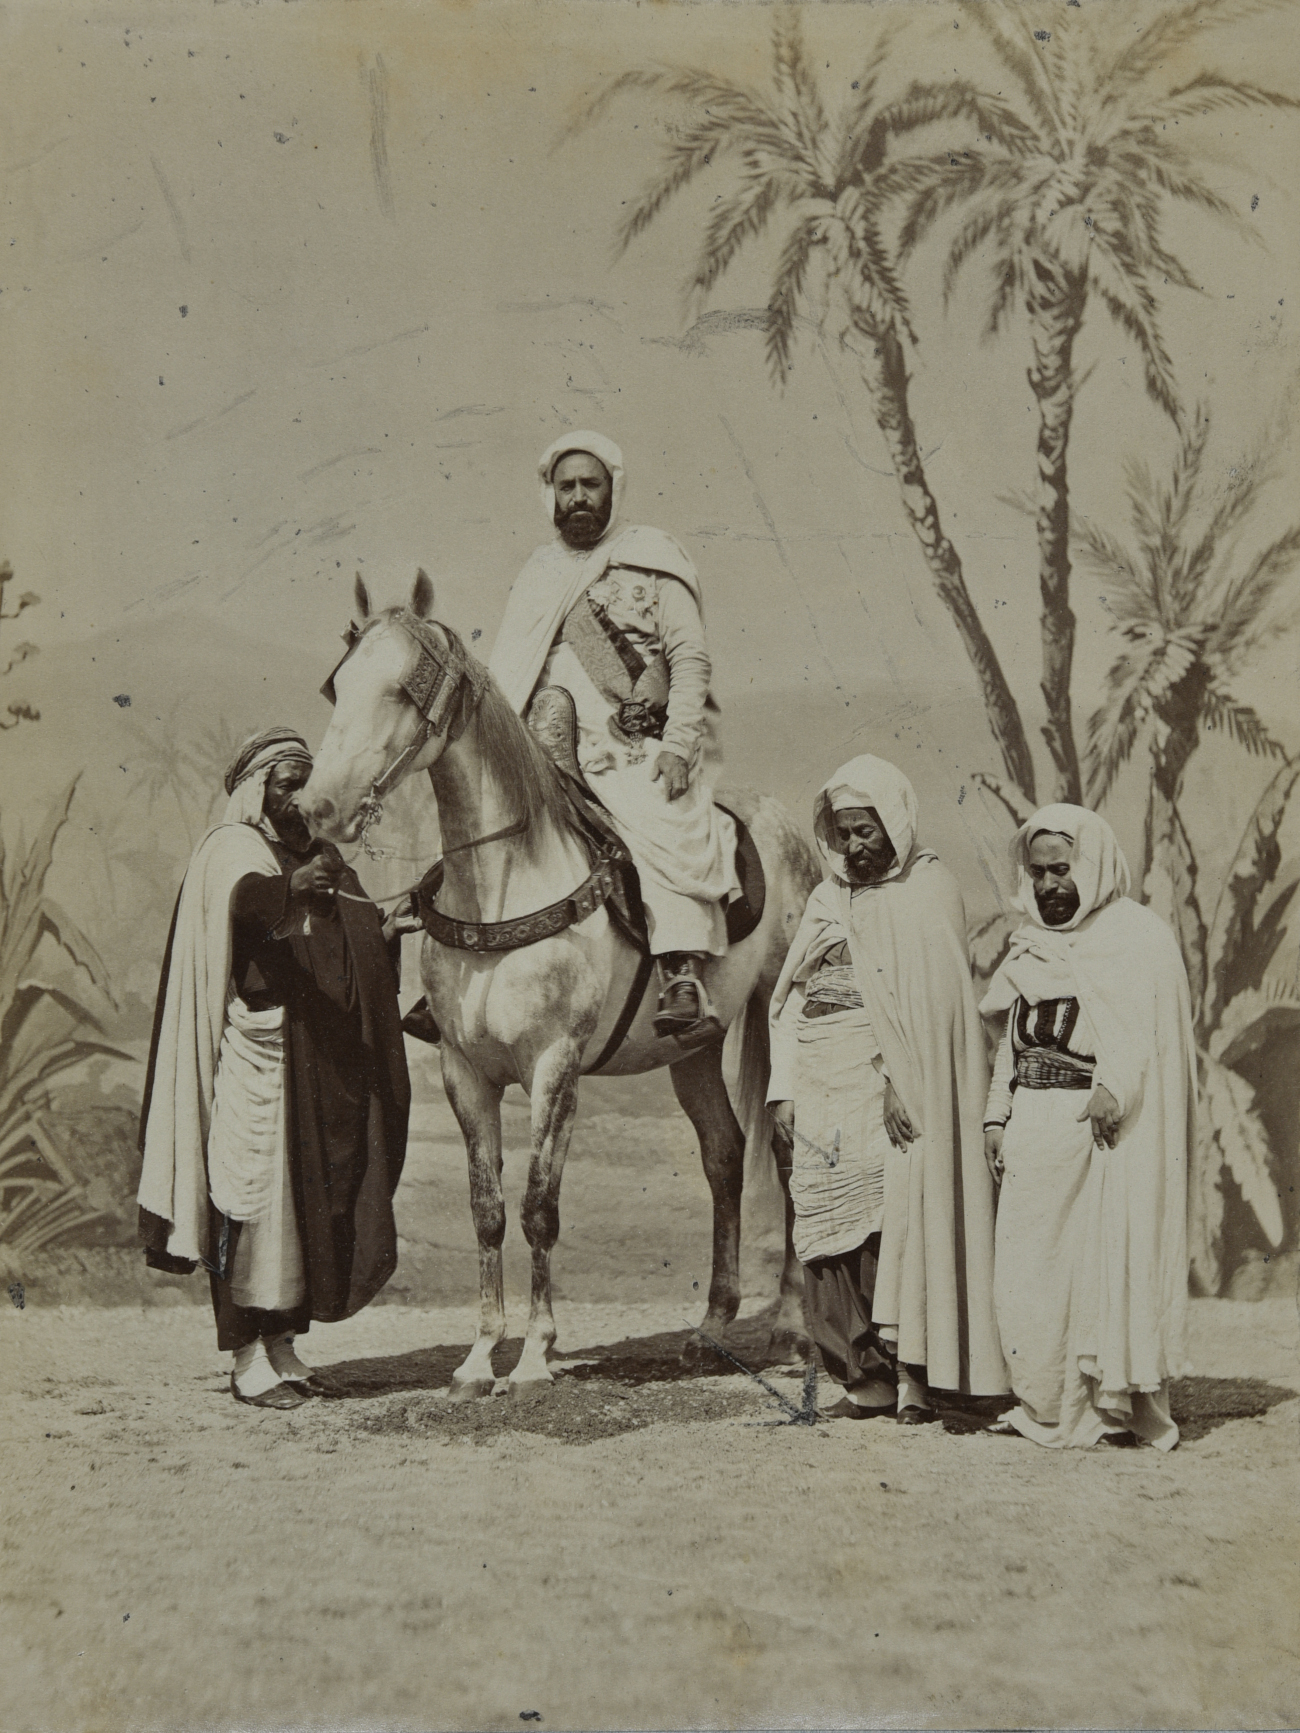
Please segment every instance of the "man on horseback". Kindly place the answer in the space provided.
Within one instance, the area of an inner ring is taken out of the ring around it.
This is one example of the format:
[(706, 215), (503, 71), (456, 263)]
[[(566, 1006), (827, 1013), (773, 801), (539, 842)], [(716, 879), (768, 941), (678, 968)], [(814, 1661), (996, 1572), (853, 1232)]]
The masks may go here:
[(720, 1031), (704, 981), (705, 963), (727, 951), (724, 905), (741, 890), (735, 871), (735, 825), (715, 804), (704, 771), (711, 665), (705, 644), (699, 579), (690, 558), (672, 537), (654, 528), (617, 523), (625, 473), (620, 449), (596, 432), (566, 434), (547, 448), (538, 465), (544, 508), (557, 534), (535, 550), (513, 586), (488, 667), (516, 712), (546, 725), (571, 773), (580, 777), (603, 806), (638, 869), (650, 940), (662, 980), (655, 1034), (689, 1040)]

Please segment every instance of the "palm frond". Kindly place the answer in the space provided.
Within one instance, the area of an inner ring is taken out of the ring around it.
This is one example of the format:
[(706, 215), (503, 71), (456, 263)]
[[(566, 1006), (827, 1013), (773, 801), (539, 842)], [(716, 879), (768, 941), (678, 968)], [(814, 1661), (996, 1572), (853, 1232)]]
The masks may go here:
[[(1000, 199), (987, 199), (970, 213), (960, 226), (951, 244), (945, 261), (942, 284), (943, 303), (946, 309), (949, 305), (962, 267), (990, 236), (996, 232), (1005, 237), (1006, 224), (1004, 202)], [(999, 262), (1006, 268), (1005, 247), (999, 250)]]
[(1145, 655), (1133, 654), (1120, 658), (1107, 673), (1103, 704), (1089, 717), (1085, 758), (1085, 774), (1089, 805), (1098, 806), (1106, 799), (1119, 773), (1128, 761), (1151, 713), (1150, 687), (1154, 673), (1162, 659), (1163, 645)]
[(852, 238), (846, 265), (858, 281), (847, 286), (851, 301), (859, 285), (869, 286), (889, 314), (915, 343), (907, 296), (872, 211), (856, 189), (850, 189), (839, 199), (838, 216), (843, 229)]
[(1107, 598), (1121, 624), (1133, 619), (1148, 619), (1155, 614), (1155, 602), (1152, 596), (1149, 572), (1119, 541), (1093, 519), (1077, 516), (1072, 521), (1072, 548), (1077, 558), (1107, 584)]
[(807, 215), (797, 222), (786, 239), (775, 271), (769, 296), (766, 347), (768, 364), (774, 379), (782, 384), (789, 367), (794, 330), (805, 282), (808, 264), (814, 249), (823, 243), (827, 219), (820, 215)]
[(1163, 160), (1157, 151), (1149, 150), (1142, 155), (1146, 176), (1169, 197), (1194, 205), (1214, 215), (1234, 228), (1243, 238), (1255, 241), (1259, 239), (1258, 231), (1226, 200), (1198, 176), (1188, 170), (1183, 170)]
[(1015, 40), (1003, 27), (1000, 21), (1006, 10), (1005, 6), (992, 4), (989, 0), (978, 0), (964, 9), (964, 14), (983, 32), (997, 56), (1017, 80), (1036, 120), (1049, 137), (1059, 137), (1062, 121), (1054, 90), (1044, 69), (1032, 49)]
[(1144, 109), (1141, 118), (1157, 124), (1185, 118), (1197, 117), (1222, 110), (1255, 107), (1295, 109), (1300, 106), (1300, 100), (1281, 92), (1229, 79), (1218, 73), (1206, 71)]
[(1267, 976), (1260, 986), (1247, 988), (1235, 995), (1226, 1008), (1218, 1025), (1211, 1033), (1208, 1045), (1210, 1055), (1226, 1066), (1233, 1067), (1248, 1059), (1276, 1037), (1284, 1035), (1293, 1037), (1300, 1033), (1300, 993), (1290, 981)]
[(1005, 100), (959, 78), (945, 84), (915, 81), (903, 95), (880, 110), (879, 125), (891, 135), (903, 135), (943, 121), (963, 119), (972, 122), (979, 136), (1013, 155), (1035, 154), (1044, 151), (1044, 140)]
[(1168, 4), (1154, 20), (1132, 40), (1121, 47), (1106, 70), (1106, 83), (1119, 94), (1154, 71), (1164, 59), (1207, 26), (1222, 28), (1277, 5), (1280, 0), (1217, 0), (1217, 4), (1207, 8), (1203, 0), (1183, 0), (1177, 4)]
[(47, 895), (42, 898), (42, 925), (75, 964), (85, 972), (95, 986), (111, 1004), (116, 1005), (107, 968), (95, 947), (77, 924), (73, 922), (61, 906)]
[(881, 165), (888, 128), (876, 104), (880, 78), (898, 35), (905, 26), (901, 19), (885, 20), (855, 84), (856, 88), (840, 114), (837, 126), (838, 142), (835, 163), (835, 184), (837, 192), (858, 174), (873, 174)]
[(1157, 324), (1154, 298), (1141, 272), (1125, 268), (1132, 263), (1117, 255), (1120, 251), (1109, 238), (1098, 235), (1089, 263), (1090, 282), (1117, 324), (1125, 331), (1143, 359), (1145, 384), (1149, 396), (1177, 425), (1181, 414), (1172, 364)]
[(1202, 1107), (1224, 1166), (1228, 1168), (1271, 1246), (1280, 1245), (1284, 1232), (1279, 1193), (1271, 1172), (1271, 1154), (1267, 1134), (1255, 1106), (1253, 1090), (1243, 1077), (1203, 1052)]
[(816, 77), (809, 62), (804, 44), (800, 12), (793, 7), (778, 4), (775, 13), (773, 36), (773, 78), (778, 95), (789, 102), (806, 145), (813, 150), (828, 131), (828, 123)]
[(1212, 686), (1207, 688), (1202, 699), (1201, 718), (1206, 728), (1225, 733), (1252, 755), (1285, 759), (1285, 749), (1271, 734), (1252, 706), (1238, 702), (1229, 694)]
[(739, 140), (714, 119), (692, 124), (663, 149), (664, 165), (630, 204), (617, 229), (615, 250), (621, 254), (646, 230), (663, 208), (699, 174), (709, 167), (720, 153), (739, 147)]
[(721, 277), (745, 243), (759, 235), (782, 200), (783, 189), (777, 177), (767, 174), (749, 180), (737, 193), (716, 207), (710, 214), (690, 287), (701, 295), (706, 294)]
[(972, 773), (972, 782), (993, 796), (1005, 809), (1017, 827), (1027, 823), (1033, 815), (1034, 802), (1027, 799), (1020, 789), (991, 774), (978, 770)]
[(1004, 214), (999, 226), (999, 244), (990, 265), (990, 292), (981, 336), (983, 341), (991, 341), (1001, 333), (1016, 308), (1025, 301), (1025, 275), (1022, 249), (1016, 246), (1011, 230), (1011, 216), (1004, 204)]
[(1227, 666), (1235, 665), (1282, 623), (1268, 619), (1269, 611), (1282, 585), (1291, 575), (1300, 559), (1300, 525), (1294, 525), (1253, 559), (1244, 573), (1225, 588), (1219, 607), (1219, 620), (1214, 642), (1215, 651)]
[(1279, 833), (1292, 795), (1300, 776), (1300, 762), (1283, 763), (1267, 786), (1244, 829), (1211, 918), (1207, 943), (1207, 992), (1201, 1027), (1213, 1030), (1230, 1000), (1267, 966), (1273, 953), (1269, 950), (1260, 961), (1255, 944), (1258, 907), (1275, 880), (1282, 863)]
[[(916, 190), (907, 198), (906, 211), (897, 239), (898, 257), (906, 259), (943, 214), (955, 205), (990, 186), (1006, 185), (1009, 178), (1006, 163), (989, 159), (977, 152), (968, 152), (957, 158), (948, 153), (929, 159), (930, 173), (921, 173), (919, 159), (911, 159), (911, 176)], [(888, 196), (888, 183), (881, 191)], [(903, 178), (894, 177), (894, 185)]]
[(721, 125), (752, 134), (755, 140), (765, 142), (770, 148), (780, 149), (784, 141), (778, 119), (762, 99), (746, 88), (703, 69), (679, 66), (660, 65), (630, 70), (609, 81), (561, 134), (558, 144), (601, 118), (617, 99), (630, 93), (657, 94), (680, 100), (704, 113), (711, 112)]

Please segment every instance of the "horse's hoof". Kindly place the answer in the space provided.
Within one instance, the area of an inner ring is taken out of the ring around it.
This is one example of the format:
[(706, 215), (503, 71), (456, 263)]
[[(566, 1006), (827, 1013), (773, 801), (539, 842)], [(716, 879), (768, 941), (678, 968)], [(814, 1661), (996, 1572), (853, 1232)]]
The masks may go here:
[(684, 1369), (699, 1373), (724, 1370), (728, 1364), (724, 1357), (713, 1344), (721, 1343), (725, 1326), (718, 1325), (704, 1331), (711, 1340), (705, 1341), (701, 1335), (692, 1333), (683, 1344), (678, 1361)]
[(787, 1328), (780, 1328), (773, 1331), (769, 1339), (766, 1358), (769, 1365), (798, 1367), (802, 1368), (812, 1361), (813, 1349), (811, 1340), (803, 1333)]
[(548, 1375), (509, 1380), (506, 1392), (510, 1398), (530, 1396), (550, 1389), (554, 1383), (553, 1375)]
[(449, 1400), (457, 1404), (493, 1395), (494, 1379), (473, 1378), (461, 1380), (453, 1376), (449, 1392)]

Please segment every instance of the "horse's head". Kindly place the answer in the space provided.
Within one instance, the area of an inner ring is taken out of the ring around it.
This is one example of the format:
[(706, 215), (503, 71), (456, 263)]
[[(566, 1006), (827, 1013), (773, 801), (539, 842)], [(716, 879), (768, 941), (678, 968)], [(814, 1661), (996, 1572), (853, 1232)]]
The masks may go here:
[(339, 843), (353, 842), (378, 818), (382, 797), (409, 773), (433, 765), (481, 698), (485, 673), (454, 636), (431, 618), (434, 601), (432, 581), (421, 570), (414, 581), (409, 606), (374, 612), (361, 576), (357, 576), (355, 593), (359, 616), (346, 633), (347, 652), (322, 690), (334, 705), (334, 713), (297, 803), (313, 833)]

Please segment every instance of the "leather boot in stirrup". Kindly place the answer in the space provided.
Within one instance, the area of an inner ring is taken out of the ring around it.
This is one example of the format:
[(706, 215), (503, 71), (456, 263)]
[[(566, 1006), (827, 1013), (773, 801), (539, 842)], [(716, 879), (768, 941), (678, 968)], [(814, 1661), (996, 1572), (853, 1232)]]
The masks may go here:
[(661, 985), (658, 1010), (653, 1023), (654, 1033), (661, 1038), (672, 1037), (687, 1045), (722, 1037), (724, 1031), (702, 982), (702, 966), (708, 960), (703, 953), (666, 953), (659, 958)]

